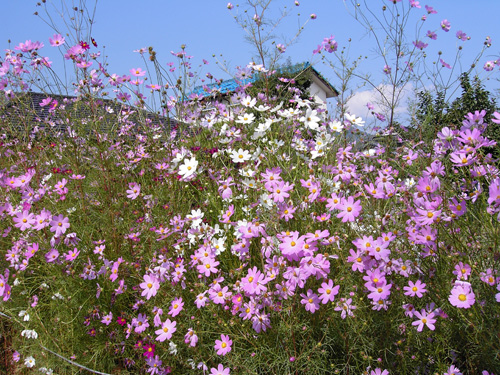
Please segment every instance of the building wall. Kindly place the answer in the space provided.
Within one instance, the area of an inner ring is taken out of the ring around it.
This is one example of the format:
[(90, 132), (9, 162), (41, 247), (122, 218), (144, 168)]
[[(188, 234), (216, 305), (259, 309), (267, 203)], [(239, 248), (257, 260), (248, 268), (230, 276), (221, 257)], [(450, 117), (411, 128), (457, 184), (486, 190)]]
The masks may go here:
[(320, 107), (326, 110), (327, 109), (327, 105), (326, 98), (327, 100), (326, 93), (314, 80), (309, 88), (309, 95), (313, 97), (314, 98), (316, 102), (321, 103)]

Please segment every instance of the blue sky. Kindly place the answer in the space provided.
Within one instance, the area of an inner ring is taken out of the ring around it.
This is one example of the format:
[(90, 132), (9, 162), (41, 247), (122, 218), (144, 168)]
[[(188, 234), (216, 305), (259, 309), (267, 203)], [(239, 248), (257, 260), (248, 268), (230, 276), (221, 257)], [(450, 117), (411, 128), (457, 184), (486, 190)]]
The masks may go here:
[[(215, 61), (224, 62), (233, 74), (237, 65), (246, 65), (254, 55), (253, 49), (244, 39), (245, 33), (234, 21), (233, 16), (243, 9), (243, 2), (231, 12), (226, 7), (228, 1), (208, 0), (174, 1), (170, 0), (148, 0), (140, 2), (129, 0), (102, 0), (97, 3), (92, 34), (109, 63), (108, 69), (111, 73), (128, 74), (130, 69), (140, 67), (145, 68), (145, 64), (134, 50), (144, 47), (153, 46), (161, 63), (176, 61), (169, 51), (179, 51), (182, 44), (187, 46), (187, 53), (194, 56), (193, 65), (198, 66), (204, 58), (210, 62), (203, 67), (203, 75), (209, 71), (213, 76), (228, 79), (229, 75), (219, 68)], [(272, 5), (270, 14), (276, 16), (285, 5), (293, 11), (275, 32), (277, 43), (283, 42), (283, 37), (288, 38), (315, 13), (318, 19), (308, 21), (296, 44), (289, 47), (283, 57), (296, 62), (311, 61), (320, 72), (336, 87), (340, 84), (332, 69), (321, 62), (317, 55), (312, 57), (312, 52), (325, 37), (334, 35), (340, 47), (349, 46), (349, 58), (354, 59), (358, 56), (367, 57), (356, 71), (361, 75), (371, 74), (375, 83), (381, 83), (384, 77), (382, 70), (384, 65), (373, 50), (376, 41), (349, 15), (350, 1), (334, 0), (300, 0), (300, 6), (295, 6), (293, 0), (275, 0)], [(441, 57), (451, 65), (455, 59), (457, 46), (463, 45), (461, 61), (463, 67), (467, 67), (481, 49), (486, 36), (491, 36), (493, 43), (480, 60), (477, 72), (485, 79), (489, 78), (488, 87), (492, 90), (498, 86), (498, 69), (487, 75), (481, 68), (486, 61), (495, 59), (499, 55), (500, 31), (497, 26), (500, 9), (500, 0), (436, 0), (431, 1), (419, 1), (422, 8), (412, 10), (413, 17), (408, 26), (408, 41), (411, 41), (421, 16), (426, 14), (424, 5), (429, 4), (437, 10), (439, 14), (430, 14), (421, 29), (421, 39), (428, 43), (428, 66), (438, 59), (437, 50), (443, 51)], [(21, 1), (8, 1), (2, 4), (4, 16), (0, 30), (0, 49), (9, 48), (8, 39), (12, 41), (10, 48), (28, 39), (43, 41), (46, 47), (40, 52), (50, 57), (57, 72), (63, 74), (61, 54), (48, 44), (48, 38), (55, 33), (41, 18), (32, 14), (37, 11), (47, 20), (43, 8), (36, 6), (37, 1), (25, 0)], [(64, 31), (62, 20), (53, 9), (64, 3), (78, 5), (78, 1), (47, 0), (46, 4), (53, 21)], [(389, 0), (366, 0), (371, 10), (379, 14), (382, 6), (394, 7)], [(356, 100), (361, 102), (370, 97), (370, 86), (358, 89), (358, 97), (352, 100), (353, 107), (361, 109)], [(471, 39), (465, 43), (458, 40), (455, 35), (458, 30), (463, 30)], [(447, 33), (441, 30), (439, 24), (444, 18), (451, 22), (451, 30)], [(424, 36), (428, 30), (436, 31), (438, 38), (435, 42)], [(94, 0), (86, 0), (89, 10), (93, 9)], [(409, 0), (402, 0), (405, 7), (409, 8)]]

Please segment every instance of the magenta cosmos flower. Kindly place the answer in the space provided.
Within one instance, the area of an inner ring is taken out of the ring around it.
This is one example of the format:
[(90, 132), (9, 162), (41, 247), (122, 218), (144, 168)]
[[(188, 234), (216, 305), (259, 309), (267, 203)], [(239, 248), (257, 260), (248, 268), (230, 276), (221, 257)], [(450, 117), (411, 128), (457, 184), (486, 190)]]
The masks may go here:
[(215, 345), (214, 347), (217, 352), (218, 355), (222, 355), (224, 356), (231, 351), (232, 340), (230, 339), (228, 335), (222, 335), (221, 333), (221, 340), (217, 340), (215, 341)]
[(342, 199), (341, 203), (335, 207), (341, 211), (337, 216), (337, 218), (341, 218), (343, 223), (348, 221), (353, 222), (357, 216), (358, 217), (362, 209), (361, 205), (359, 200), (355, 202), (352, 196), (346, 199)]
[(471, 307), (475, 302), (475, 295), (471, 289), (470, 284), (464, 282), (462, 283), (456, 283), (451, 291), (451, 295), (449, 297), (449, 302), (454, 306), (458, 308), (464, 308), (466, 309)]

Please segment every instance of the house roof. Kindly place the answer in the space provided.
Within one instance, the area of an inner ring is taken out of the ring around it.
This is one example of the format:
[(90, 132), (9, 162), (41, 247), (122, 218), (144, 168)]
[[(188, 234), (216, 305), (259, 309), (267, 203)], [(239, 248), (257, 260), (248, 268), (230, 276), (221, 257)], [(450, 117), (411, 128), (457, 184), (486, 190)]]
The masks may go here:
[[(233, 93), (240, 86), (255, 82), (261, 78), (259, 74), (255, 74), (250, 78), (239, 80), (233, 79), (225, 80), (219, 83), (214, 83), (195, 87), (189, 96), (190, 98), (197, 96), (203, 98), (207, 98), (211, 96), (215, 93), (226, 95)], [(321, 86), (326, 93), (326, 97), (329, 98), (338, 96), (338, 92), (308, 61), (303, 63), (297, 64), (288, 67), (277, 69), (276, 74), (290, 73), (293, 74), (301, 74), (305, 72), (312, 72), (312, 80)]]
[[(77, 101), (75, 96), (57, 95), (33, 92), (27, 92), (19, 95), (13, 100), (0, 107), (0, 120), (8, 121), (12, 125), (22, 128), (24, 124), (31, 124), (43, 127), (52, 121), (54, 130), (60, 131), (66, 129), (66, 124), (58, 118), (57, 113), (51, 113), (49, 105), (41, 106), (42, 101), (49, 97), (57, 101), (59, 106), (64, 104), (66, 108), (72, 111), (76, 118), (83, 119), (92, 114), (91, 109), (82, 101)], [(95, 101), (99, 104), (104, 104), (112, 109), (116, 114), (124, 109), (131, 109), (139, 113), (153, 125), (160, 125), (169, 129), (176, 128), (178, 124), (176, 120), (169, 118), (141, 109), (135, 108), (115, 100), (99, 98)], [(132, 115), (132, 121), (138, 121), (139, 117)]]

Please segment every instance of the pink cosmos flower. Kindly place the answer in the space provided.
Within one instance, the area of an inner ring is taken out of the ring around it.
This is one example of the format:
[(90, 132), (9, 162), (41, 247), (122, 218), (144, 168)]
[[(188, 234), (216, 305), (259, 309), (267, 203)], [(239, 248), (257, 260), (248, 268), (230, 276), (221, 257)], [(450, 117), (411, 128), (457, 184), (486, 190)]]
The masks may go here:
[(341, 318), (344, 319), (348, 316), (353, 317), (354, 317), (354, 313), (352, 312), (358, 307), (353, 305), (352, 304), (352, 298), (350, 298), (346, 300), (345, 298), (341, 298), (334, 309), (336, 311), (341, 311)]
[(267, 289), (266, 285), (268, 281), (265, 276), (258, 268), (254, 266), (253, 268), (248, 270), (247, 276), (241, 280), (241, 286), (244, 291), (249, 295), (257, 295), (261, 293), (266, 291)]
[(450, 30), (451, 26), (450, 22), (446, 19), (444, 19), (444, 20), (440, 22), (442, 23), (440, 25), (443, 30), (443, 31), (448, 32)]
[(170, 315), (173, 317), (177, 316), (182, 310), (184, 305), (184, 302), (182, 301), (182, 297), (178, 298), (175, 298), (172, 302), (171, 307), (168, 313)]
[(198, 336), (197, 336), (195, 331), (191, 328), (189, 328), (184, 338), (184, 342), (192, 347), (195, 347), (198, 341)]
[(428, 14), (437, 14), (437, 11), (434, 10), (433, 7), (426, 5), (425, 4), (425, 9), (426, 9)]
[(355, 221), (356, 217), (358, 217), (362, 209), (361, 205), (359, 200), (355, 202), (353, 197), (351, 196), (346, 199), (342, 198), (341, 203), (335, 207), (341, 211), (337, 216), (337, 218), (341, 218), (343, 222), (351, 222)]
[(290, 205), (282, 204), (277, 206), (280, 208), (280, 219), (283, 219), (288, 222), (289, 220), (293, 219), (293, 214), (295, 213), (296, 209), (296, 208)]
[(319, 309), (319, 300), (318, 296), (310, 289), (307, 291), (307, 295), (301, 293), (301, 298), (302, 296), (301, 304), (305, 305), (305, 309), (310, 312), (313, 313), (317, 310)]
[(451, 65), (447, 63), (442, 59), (440, 59), (440, 62), (443, 68), (444, 67), (450, 69), (451, 69)]
[(467, 280), (471, 273), (471, 269), (470, 265), (459, 262), (454, 268), (453, 274), (455, 274), (456, 275), (458, 280)]
[(204, 292), (200, 294), (196, 297), (195, 303), (198, 309), (202, 308), (200, 307), (205, 307), (207, 300), (208, 302), (208, 297), (206, 296), (206, 292)]
[(284, 257), (291, 261), (298, 261), (304, 254), (303, 250), (304, 244), (304, 236), (300, 236), (299, 232), (293, 232), (288, 235), (284, 237), (279, 245), (279, 249), (280, 249)]
[(466, 33), (461, 30), (459, 30), (458, 32), (457, 30), (456, 37), (459, 39), (463, 41), (469, 40), (468, 39), (468, 38), (466, 34)]
[(285, 198), (289, 197), (288, 191), (292, 190), (294, 186), (294, 184), (289, 185), (289, 183), (282, 180), (274, 184), (271, 191), (272, 192), (271, 196), (275, 202), (280, 203), (284, 202)]
[(76, 259), (76, 258), (80, 253), (80, 252), (77, 248), (73, 248), (75, 249), (69, 251), (69, 252), (65, 254), (65, 257), (66, 261), (72, 261)]
[(13, 218), (16, 227), (23, 231), (30, 228), (35, 222), (34, 214), (29, 212), (28, 210), (23, 210), (25, 211), (19, 212)]
[(367, 297), (376, 302), (380, 300), (383, 300), (388, 298), (390, 294), (390, 289), (392, 288), (392, 284), (387, 284), (387, 283), (384, 279), (384, 282), (379, 285), (375, 286), (371, 286), (367, 289), (372, 292)]
[(423, 294), (424, 293), (428, 291), (425, 288), (426, 284), (421, 282), (422, 281), (418, 280), (414, 284), (410, 279), (409, 284), (409, 286), (405, 286), (403, 289), (405, 290), (405, 295), (412, 296), (412, 297), (417, 296), (418, 298), (422, 298)]
[(379, 239), (377, 239), (377, 240), (373, 242), (373, 246), (372, 247), (368, 249), (370, 255), (374, 257), (377, 260), (386, 259), (384, 260), (388, 259), (391, 252), (389, 248), (388, 249), (389, 243), (385, 242)]
[(36, 230), (40, 230), (48, 226), (49, 226), (49, 221), (51, 217), (50, 211), (43, 209), (40, 214), (36, 215), (35, 219), (35, 223), (33, 227)]
[(222, 335), (221, 333), (221, 340), (217, 340), (215, 341), (215, 345), (214, 347), (217, 352), (218, 355), (222, 355), (224, 356), (231, 351), (232, 340), (230, 339), (228, 335)]
[(139, 285), (143, 290), (141, 294), (141, 296), (146, 296), (147, 301), (148, 300), (152, 297), (156, 295), (160, 285), (157, 279), (156, 278), (149, 275), (145, 275), (143, 276), (144, 282)]
[(452, 288), (451, 293), (448, 299), (450, 303), (454, 306), (458, 308), (464, 308), (466, 309), (471, 307), (475, 302), (475, 295), (472, 290), (470, 284), (465, 282), (456, 282), (454, 287)]
[(146, 71), (144, 71), (140, 68), (136, 68), (134, 69), (130, 69), (130, 72), (133, 76), (140, 77), (144, 76), (146, 73)]
[(255, 313), (257, 314), (252, 317), (252, 327), (258, 334), (262, 331), (266, 332), (267, 328), (271, 328), (270, 320), (268, 314), (260, 313)]
[(416, 211), (422, 216), (417, 216), (416, 219), (421, 225), (429, 225), (433, 223), (436, 219), (440, 217), (441, 213), (441, 210), (437, 210), (429, 209), (428, 210), (417, 208)]
[(421, 8), (419, 1), (414, 0), (410, 0), (410, 6), (413, 8), (419, 8), (417, 9)]
[(419, 40), (417, 40), (412, 42), (415, 47), (416, 48), (421, 50), (425, 49), (428, 45), (428, 44), (423, 42)]
[(112, 312), (110, 312), (110, 313), (104, 316), (103, 317), (101, 321), (103, 324), (108, 325), (112, 322), (113, 316)]
[(59, 252), (54, 248), (52, 248), (49, 252), (45, 254), (45, 256), (47, 263), (49, 263), (53, 262), (58, 259), (59, 255)]
[(332, 211), (337, 208), (340, 204), (342, 198), (337, 195), (338, 194), (332, 193), (331, 198), (328, 198), (326, 208)]
[(334, 285), (332, 280), (328, 280), (328, 282), (323, 282), (321, 286), (318, 290), (320, 294), (319, 299), (320, 297), (322, 304), (326, 304), (329, 302), (333, 302), (335, 299), (335, 297), (338, 293), (340, 287), (339, 285), (335, 286)]
[(437, 38), (437, 34), (435, 32), (428, 30), (427, 34), (425, 35), (428, 37), (433, 40), (436, 40)]
[(219, 262), (214, 259), (210, 257), (207, 257), (203, 259), (202, 264), (199, 264), (197, 267), (198, 272), (206, 277), (209, 277), (213, 272), (214, 274), (218, 272), (217, 266), (218, 266), (220, 262)]
[(156, 330), (154, 333), (158, 335), (156, 339), (156, 340), (162, 342), (166, 340), (166, 339), (170, 340), (173, 334), (177, 329), (176, 328), (176, 321), (171, 322), (168, 318), (163, 324), (161, 329)]
[(53, 217), (51, 222), (49, 223), (50, 227), (50, 231), (55, 233), (56, 236), (59, 236), (66, 232), (66, 230), (70, 227), (69, 220), (69, 219), (62, 214)]
[(418, 318), (419, 319), (413, 322), (412, 321), (412, 325), (417, 326), (417, 331), (420, 332), (422, 331), (424, 326), (426, 326), (431, 330), (435, 330), (435, 328), (434, 324), (436, 321), (436, 319), (434, 319), (435, 314), (433, 312), (429, 313), (423, 309), (420, 311), (422, 312), (414, 311), (414, 316)]
[(443, 375), (462, 375), (462, 373), (458, 368), (453, 365), (451, 365)]
[(127, 194), (127, 198), (134, 200), (135, 199), (139, 196), (140, 192), (140, 185), (134, 182), (133, 183), (129, 183), (129, 188), (126, 192)]
[(217, 368), (211, 368), (211, 372), (210, 375), (230, 375), (230, 368), (223, 368), (225, 367), (221, 364), (219, 364)]
[(139, 334), (145, 331), (150, 325), (149, 325), (147, 316), (145, 314), (139, 313), (138, 317), (132, 319), (132, 324), (135, 328), (134, 327), (134, 332), (139, 333)]

